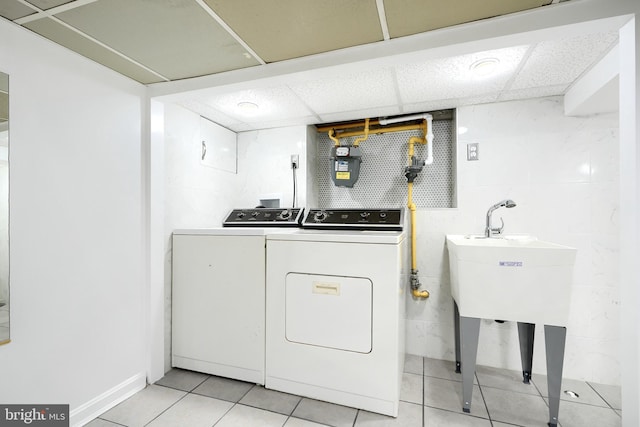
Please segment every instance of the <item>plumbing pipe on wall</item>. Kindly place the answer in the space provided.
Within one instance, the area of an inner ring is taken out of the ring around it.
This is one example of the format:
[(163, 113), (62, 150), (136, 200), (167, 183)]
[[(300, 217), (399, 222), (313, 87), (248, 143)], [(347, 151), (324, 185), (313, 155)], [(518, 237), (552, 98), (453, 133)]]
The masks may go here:
[[(408, 181), (407, 186), (407, 206), (410, 211), (411, 235), (411, 273), (410, 277), (411, 291), (413, 297), (425, 299), (429, 297), (429, 292), (425, 290), (420, 290), (421, 285), (419, 281), (417, 265), (416, 230), (416, 206), (413, 200), (413, 181), (424, 165), (433, 163), (432, 148), (433, 135), (431, 126), (432, 122), (432, 116), (427, 114), (423, 116), (422, 129), (423, 132), (421, 137), (410, 137), (408, 145), (408, 157), (409, 165), (405, 169), (405, 175)], [(424, 161), (420, 162), (414, 157), (414, 148), (416, 143), (427, 144), (428, 157)]]
[[(407, 188), (407, 206), (410, 211), (411, 237), (411, 275), (410, 279), (412, 295), (416, 298), (429, 298), (429, 292), (425, 290), (420, 290), (417, 266), (416, 223), (416, 206), (413, 200), (413, 181), (424, 165), (433, 164), (433, 141), (434, 137), (432, 126), (433, 116), (429, 114), (418, 114), (391, 118), (367, 119), (363, 122), (356, 122), (321, 126), (317, 127), (318, 132), (327, 132), (329, 137), (334, 143), (336, 147), (340, 146), (340, 138), (365, 135), (361, 138), (358, 138), (353, 145), (367, 139), (370, 133), (378, 134), (410, 130), (422, 130), (422, 136), (416, 136), (409, 138), (408, 151), (409, 166), (405, 167), (405, 175), (408, 181)], [(414, 157), (414, 148), (416, 143), (426, 145), (427, 156), (422, 162)], [(416, 124), (389, 126), (398, 123), (402, 123), (421, 120), (421, 124)], [(369, 125), (378, 126), (372, 130)]]
[[(431, 114), (421, 114), (417, 115), (413, 115), (391, 118), (380, 118), (378, 121), (379, 124), (384, 126), (397, 123), (404, 122), (421, 119), (426, 121), (427, 129), (426, 133), (421, 139), (420, 143), (424, 144), (426, 142), (427, 156), (424, 161), (424, 164), (428, 165), (433, 163), (433, 139), (434, 137), (432, 128), (432, 124), (433, 118)], [(422, 142), (425, 137), (426, 141)]]

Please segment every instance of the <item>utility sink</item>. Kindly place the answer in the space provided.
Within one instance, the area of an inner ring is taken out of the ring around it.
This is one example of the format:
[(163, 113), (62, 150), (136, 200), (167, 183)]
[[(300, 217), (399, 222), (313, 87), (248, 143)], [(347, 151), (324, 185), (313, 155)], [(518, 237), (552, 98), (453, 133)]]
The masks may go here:
[(467, 235), (447, 235), (447, 244), (449, 255), (452, 295), (457, 304), (460, 316), (503, 320), (559, 326), (567, 326), (574, 263), (577, 249), (539, 240), (531, 236), (514, 235), (487, 238), (483, 236)]

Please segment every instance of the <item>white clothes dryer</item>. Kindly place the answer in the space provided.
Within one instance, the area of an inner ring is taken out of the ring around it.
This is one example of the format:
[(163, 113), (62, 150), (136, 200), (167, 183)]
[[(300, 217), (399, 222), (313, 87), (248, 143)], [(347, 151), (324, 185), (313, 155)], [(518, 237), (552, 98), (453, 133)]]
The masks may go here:
[[(266, 355), (265, 387), (397, 417), (404, 360), (405, 275), (403, 257), (404, 232), (398, 231), (325, 230), (298, 229), (286, 234), (271, 234), (267, 236)], [(317, 217), (323, 220), (343, 216), (362, 219), (361, 212), (331, 210)], [(369, 222), (381, 212), (369, 211)], [(309, 211), (306, 221), (319, 212)], [(398, 219), (402, 225), (402, 214)], [(383, 218), (389, 213), (386, 209)]]

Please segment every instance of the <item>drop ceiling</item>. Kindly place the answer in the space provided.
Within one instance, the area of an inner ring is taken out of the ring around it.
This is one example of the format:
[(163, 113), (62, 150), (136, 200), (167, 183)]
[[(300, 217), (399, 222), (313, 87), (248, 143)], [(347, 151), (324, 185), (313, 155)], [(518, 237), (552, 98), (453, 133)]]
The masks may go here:
[[(345, 52), (364, 46), (375, 46), (450, 27), (543, 8), (562, 7), (570, 2), (555, 0), (460, 0), (454, 1), (428, 0), (43, 0), (1, 0), (0, 16), (139, 82), (153, 87), (205, 76), (266, 70), (274, 64), (285, 64), (306, 58), (322, 58), (330, 53)], [(616, 30), (573, 35), (460, 55), (446, 56), (329, 73), (313, 73), (283, 81), (217, 91), (199, 90), (175, 98), (180, 105), (236, 131), (240, 131), (298, 124), (313, 124), (378, 116), (394, 115), (473, 104), (562, 94), (617, 43)], [(495, 73), (481, 78), (471, 74), (470, 65), (484, 58), (499, 59)], [(256, 104), (254, 109), (238, 107), (244, 103)]]

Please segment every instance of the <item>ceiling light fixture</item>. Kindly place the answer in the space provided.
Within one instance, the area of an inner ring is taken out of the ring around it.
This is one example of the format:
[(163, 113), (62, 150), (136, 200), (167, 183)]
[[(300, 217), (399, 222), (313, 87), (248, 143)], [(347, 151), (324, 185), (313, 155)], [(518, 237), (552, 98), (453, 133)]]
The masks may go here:
[(498, 58), (483, 58), (476, 61), (470, 66), (470, 70), (475, 77), (486, 77), (494, 73), (497, 69), (500, 62)]
[(259, 109), (259, 108), (258, 104), (252, 102), (244, 101), (243, 102), (239, 102), (237, 105), (238, 108), (244, 112), (254, 112)]

